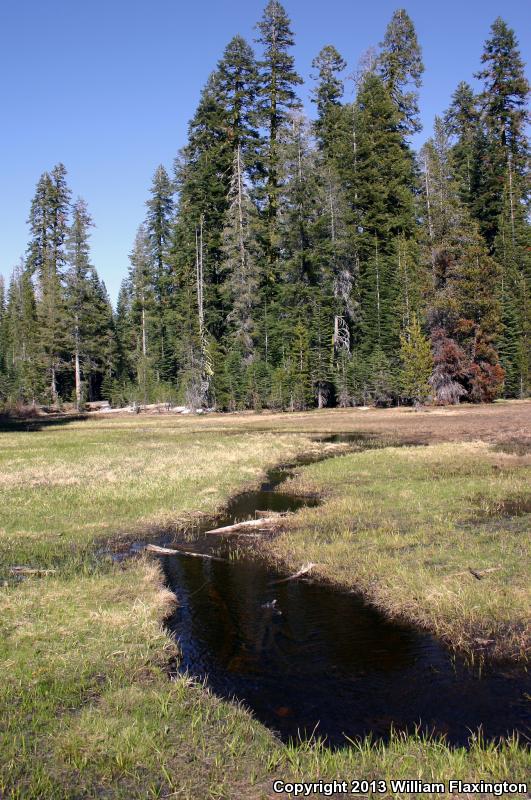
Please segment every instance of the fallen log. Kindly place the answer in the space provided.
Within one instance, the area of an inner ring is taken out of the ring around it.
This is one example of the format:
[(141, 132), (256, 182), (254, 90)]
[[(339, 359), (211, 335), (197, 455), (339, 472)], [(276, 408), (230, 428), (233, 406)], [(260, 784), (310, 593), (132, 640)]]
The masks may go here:
[(310, 572), (313, 568), (318, 565), (315, 563), (310, 562), (300, 568), (297, 572), (285, 578), (284, 578), (270, 582), (269, 585), (276, 585), (281, 584), (295, 580), (304, 575)]
[(183, 555), (228, 563), (229, 560), (207, 554), (200, 553), (164, 547), (152, 544), (148, 544), (145, 548), (146, 551), (161, 555)]
[(278, 523), (278, 516), (273, 517), (259, 518), (254, 520), (250, 520), (206, 531), (206, 534), (215, 534), (220, 535), (231, 534), (242, 530), (267, 528), (273, 526)]
[(14, 566), (9, 569), (12, 574), (33, 575), (44, 575), (55, 574), (56, 570), (54, 569), (46, 569), (32, 568), (24, 566)]

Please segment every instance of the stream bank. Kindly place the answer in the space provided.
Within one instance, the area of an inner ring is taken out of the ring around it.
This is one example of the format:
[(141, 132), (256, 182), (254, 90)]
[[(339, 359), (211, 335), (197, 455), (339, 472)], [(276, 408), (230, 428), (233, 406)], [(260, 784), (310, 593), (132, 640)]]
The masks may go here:
[[(332, 747), (342, 747), (350, 740), (370, 736), (376, 741), (387, 741), (393, 731), (442, 735), (451, 746), (466, 746), (472, 734), (490, 741), (515, 735), (526, 736), (529, 729), (525, 694), (531, 689), (528, 673), (520, 666), (484, 667), (480, 674), (446, 649), (436, 638), (409, 625), (391, 622), (354, 592), (342, 591), (306, 576), (297, 581), (279, 583), (283, 576), (260, 555), (261, 533), (214, 538), (205, 531), (254, 517), (256, 512), (292, 512), (320, 502), (316, 496), (289, 495), (278, 490), (299, 466), (346, 453), (345, 448), (304, 457), (289, 465), (273, 469), (259, 488), (236, 496), (220, 517), (160, 539), (159, 544), (213, 556), (219, 560), (192, 558), (187, 555), (161, 557), (167, 584), (177, 597), (177, 610), (165, 623), (178, 642), (182, 655), (178, 670), (206, 683), (219, 696), (244, 702), (258, 719), (286, 740), (321, 737)], [(345, 441), (335, 434), (334, 445), (347, 445), (350, 452), (372, 445), (351, 433)]]

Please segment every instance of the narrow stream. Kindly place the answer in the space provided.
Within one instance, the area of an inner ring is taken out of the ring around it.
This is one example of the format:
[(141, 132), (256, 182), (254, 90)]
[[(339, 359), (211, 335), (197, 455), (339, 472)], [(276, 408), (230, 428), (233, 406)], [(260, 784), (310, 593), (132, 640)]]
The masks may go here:
[[(480, 677), (448, 652), (435, 638), (406, 625), (391, 623), (354, 593), (339, 591), (308, 578), (275, 585), (280, 576), (249, 547), (250, 535), (223, 537), (204, 535), (213, 523), (209, 519), (196, 529), (165, 537), (159, 544), (220, 556), (225, 562), (185, 556), (161, 557), (168, 584), (179, 600), (175, 613), (166, 623), (178, 641), (182, 654), (179, 670), (203, 681), (219, 696), (244, 702), (260, 721), (275, 731), (283, 740), (321, 736), (334, 748), (369, 734), (376, 740), (388, 738), (391, 729), (412, 732), (416, 729), (445, 736), (451, 745), (466, 745), (471, 734), (480, 731), (487, 741), (516, 733), (525, 741), (530, 734), (527, 695), (531, 692), (531, 682), (525, 669), (514, 666), (486, 668)], [(254, 517), (256, 511), (296, 511), (304, 506), (319, 504), (316, 498), (281, 494), (277, 489), (300, 464), (321, 459), (323, 455), (306, 457), (289, 466), (272, 470), (259, 490), (243, 493), (232, 500), (223, 516), (214, 520), (218, 527)], [(336, 438), (332, 441), (347, 441), (353, 449), (361, 447), (359, 437)]]

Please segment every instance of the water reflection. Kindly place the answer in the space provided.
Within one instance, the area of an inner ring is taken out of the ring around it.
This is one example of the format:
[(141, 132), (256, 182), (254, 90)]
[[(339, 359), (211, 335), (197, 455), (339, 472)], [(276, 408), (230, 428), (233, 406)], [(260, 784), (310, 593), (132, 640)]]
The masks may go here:
[(279, 732), (284, 740), (316, 731), (334, 745), (345, 744), (345, 734), (352, 738), (370, 734), (384, 739), (392, 728), (411, 731), (419, 723), (424, 729), (445, 734), (452, 743), (465, 745), (470, 733), (480, 727), (488, 738), (526, 730), (526, 712), (523, 695), (525, 675), (515, 669), (477, 679), (462, 664), (454, 664), (445, 650), (431, 638), (406, 626), (390, 623), (355, 596), (303, 580), (271, 587), (272, 574), (264, 564), (246, 559), (227, 564), (182, 557), (164, 559), (168, 582), (178, 596), (179, 607), (168, 624), (178, 637), (183, 655), (181, 669), (206, 681), (217, 694), (243, 700), (261, 721)]

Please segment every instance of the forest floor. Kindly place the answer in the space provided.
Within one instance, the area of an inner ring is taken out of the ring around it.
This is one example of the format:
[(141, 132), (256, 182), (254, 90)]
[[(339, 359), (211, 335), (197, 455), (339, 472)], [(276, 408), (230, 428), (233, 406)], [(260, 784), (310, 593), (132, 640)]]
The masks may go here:
[[(116, 565), (106, 554), (109, 544), (218, 510), (233, 493), (256, 483), (266, 468), (317, 445), (310, 440), (315, 433), (360, 432), (379, 440), (379, 447), (302, 468), (293, 485), (321, 493), (326, 504), (298, 512), (271, 545), (272, 556), (297, 566), (311, 558), (325, 579), (359, 588), (389, 614), (414, 620), (474, 654), (523, 657), (528, 596), (524, 579), (526, 534), (529, 530), (530, 402), (514, 402), (456, 409), (365, 411), (353, 409), (282, 415), (211, 415), (201, 418), (166, 415), (25, 421), (0, 428), (0, 797), (21, 800), (85, 798), (271, 798), (273, 779), (391, 778), (525, 780), (530, 754), (514, 740), (495, 746), (473, 741), (469, 750), (398, 734), (387, 745), (365, 742), (334, 752), (315, 744), (283, 745), (244, 709), (215, 697), (183, 676), (168, 680), (168, 666), (179, 654), (161, 624), (174, 599), (162, 585), (159, 569), (143, 558)], [(17, 575), (14, 566), (41, 571)]]

